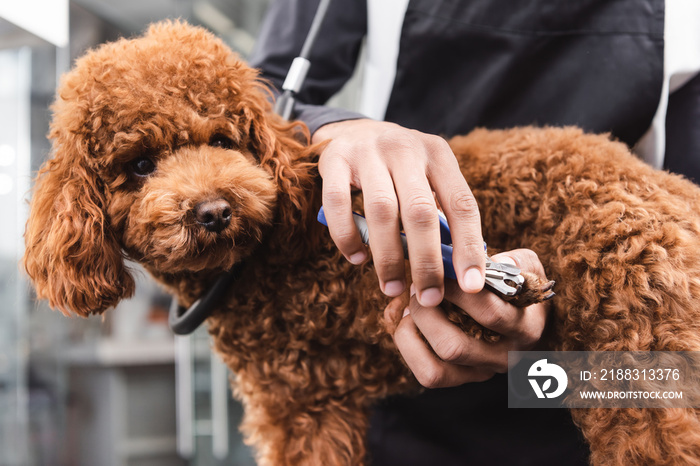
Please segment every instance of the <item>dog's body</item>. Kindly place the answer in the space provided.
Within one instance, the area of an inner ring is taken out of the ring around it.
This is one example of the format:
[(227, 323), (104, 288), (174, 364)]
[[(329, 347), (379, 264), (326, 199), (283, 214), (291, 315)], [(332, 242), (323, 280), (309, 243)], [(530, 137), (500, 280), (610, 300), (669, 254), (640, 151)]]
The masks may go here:
[[(186, 306), (194, 302), (218, 274), (242, 262), (242, 273), (208, 323), (217, 351), (236, 375), (235, 389), (246, 409), (243, 431), (263, 464), (363, 464), (368, 410), (373, 400), (418, 386), (396, 351), (382, 311), (389, 301), (380, 291), (371, 263), (356, 268), (343, 259), (314, 215), (320, 206), (320, 188), (314, 161), (316, 148), (306, 146), (304, 129), (270, 115), (270, 105), (254, 71), (239, 62), (221, 42), (202, 30), (177, 23), (154, 26), (145, 37), (107, 45), (87, 55), (63, 81), (52, 125), (55, 155), (40, 172), (27, 229), (25, 265), (40, 297), (49, 298), (51, 306), (85, 315), (104, 311), (132, 292), (134, 283), (123, 263), (123, 255), (140, 262)], [(700, 188), (679, 177), (651, 169), (633, 157), (624, 145), (574, 129), (522, 129), (506, 131), (478, 131), (450, 142), (480, 207), (484, 236), (493, 249), (531, 248), (538, 254), (550, 278), (558, 282), (546, 343), (557, 350), (700, 350)], [(700, 464), (700, 422), (694, 409), (574, 410), (573, 415), (591, 447), (594, 464)], [(472, 323), (464, 329), (477, 334), (479, 327)]]

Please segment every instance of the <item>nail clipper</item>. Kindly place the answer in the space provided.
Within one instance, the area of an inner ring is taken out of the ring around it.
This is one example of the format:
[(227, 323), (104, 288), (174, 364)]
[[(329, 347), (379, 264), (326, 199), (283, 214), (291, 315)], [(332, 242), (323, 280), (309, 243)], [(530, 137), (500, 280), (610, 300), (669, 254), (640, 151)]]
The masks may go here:
[[(505, 296), (514, 296), (521, 291), (524, 280), (520, 269), (510, 264), (495, 262), (486, 254), (486, 243), (484, 243), (484, 252), (486, 259), (485, 283), (490, 288)], [(452, 279), (456, 279), (452, 258), (453, 247), (450, 230), (446, 219), (443, 213), (438, 210), (439, 218), (442, 256), (445, 276)], [(366, 219), (361, 215), (353, 212), (353, 218), (364, 244), (369, 245), (369, 237)], [(408, 258), (408, 248), (405, 234), (401, 232), (401, 239), (405, 258)], [(317, 217), (319, 222), (327, 226), (324, 210), (322, 206)]]

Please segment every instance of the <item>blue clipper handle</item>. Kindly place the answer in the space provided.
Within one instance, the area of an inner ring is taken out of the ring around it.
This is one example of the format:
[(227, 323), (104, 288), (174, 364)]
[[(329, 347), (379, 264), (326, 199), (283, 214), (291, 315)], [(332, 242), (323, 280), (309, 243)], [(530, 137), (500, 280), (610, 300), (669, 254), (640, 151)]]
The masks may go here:
[[(440, 216), (441, 252), (444, 269), (444, 273), (446, 278), (456, 279), (452, 258), (453, 248), (451, 245), (451, 237), (448, 225), (443, 216)], [(369, 245), (366, 222), (365, 218), (359, 214), (353, 212), (354, 219), (364, 243)], [(317, 220), (323, 225), (328, 226), (323, 207), (321, 207), (317, 216)], [(401, 233), (401, 239), (403, 244), (405, 257), (408, 258), (407, 242), (405, 234)]]
[(456, 275), (452, 261), (453, 247), (450, 245), (442, 243), (441, 245), (442, 259), (444, 267), (444, 274), (446, 278), (457, 279)]

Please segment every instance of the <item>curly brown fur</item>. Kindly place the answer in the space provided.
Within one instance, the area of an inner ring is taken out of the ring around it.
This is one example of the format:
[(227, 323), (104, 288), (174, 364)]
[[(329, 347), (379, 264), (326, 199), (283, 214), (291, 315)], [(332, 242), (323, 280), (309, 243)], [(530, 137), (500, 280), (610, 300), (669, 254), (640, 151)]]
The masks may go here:
[[(579, 129), (558, 129), (495, 131), (478, 130), (465, 137), (455, 138), (450, 142), (481, 209), (484, 236), (491, 245), (505, 249), (528, 246), (538, 254), (549, 276), (557, 281), (557, 295), (553, 300), (551, 347), (558, 350), (615, 351), (638, 350), (699, 351), (700, 340), (700, 189), (690, 182), (672, 174), (656, 171), (632, 156), (623, 144), (611, 142), (607, 136), (584, 135)], [(571, 412), (590, 445), (592, 464), (700, 464), (700, 422), (697, 409), (580, 409)]]
[[(208, 322), (215, 348), (236, 375), (235, 392), (247, 409), (242, 430), (261, 464), (364, 464), (367, 411), (374, 400), (418, 386), (397, 352), (381, 312), (389, 300), (381, 293), (371, 263), (357, 268), (343, 259), (314, 215), (320, 205), (319, 181), (306, 129), (300, 124), (287, 124), (272, 114), (264, 83), (217, 39), (201, 29), (177, 22), (154, 25), (144, 37), (108, 44), (85, 55), (62, 81), (51, 127), (54, 155), (40, 171), (27, 224), (25, 266), (40, 296), (65, 313), (84, 315), (102, 312), (133, 292), (134, 283), (122, 259), (138, 260), (186, 306), (195, 301), (217, 274), (242, 263), (243, 273)], [(632, 157), (623, 145), (573, 129), (521, 129), (475, 133), (450, 141), (480, 206), (485, 236), (493, 249), (532, 248), (539, 255), (549, 276), (557, 281), (549, 345), (558, 350), (699, 350), (700, 189), (682, 178), (653, 170)], [(595, 464), (700, 464), (700, 426), (694, 410), (573, 410), (573, 416), (589, 442)], [(198, 208), (204, 203), (223, 200), (230, 209), (225, 227), (215, 231), (202, 223)], [(471, 334), (494, 341), (499, 336), (484, 330), (459, 310), (445, 306), (449, 316)], [(531, 301), (548, 298), (550, 284), (528, 277)]]

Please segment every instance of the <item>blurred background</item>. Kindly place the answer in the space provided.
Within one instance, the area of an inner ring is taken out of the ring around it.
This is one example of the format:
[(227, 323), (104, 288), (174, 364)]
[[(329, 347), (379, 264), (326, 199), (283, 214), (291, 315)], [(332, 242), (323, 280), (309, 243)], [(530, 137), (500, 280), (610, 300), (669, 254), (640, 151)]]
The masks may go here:
[[(35, 172), (51, 151), (46, 137), (52, 99), (59, 78), (84, 51), (101, 43), (142, 32), (150, 22), (166, 18), (182, 18), (212, 30), (245, 58), (251, 50), (269, 0), (17, 0), (0, 0), (0, 264), (0, 466), (31, 465), (149, 466), (208, 465), (249, 465), (254, 463), (237, 430), (242, 407), (230, 397), (227, 369), (212, 355), (206, 328), (201, 328), (192, 336), (175, 338), (167, 326), (167, 311), (170, 300), (141, 272), (135, 297), (103, 316), (88, 319), (66, 318), (37, 300), (18, 265), (23, 253), (23, 232), (27, 214), (27, 200)], [(352, 109), (359, 84), (353, 83), (334, 102)]]

